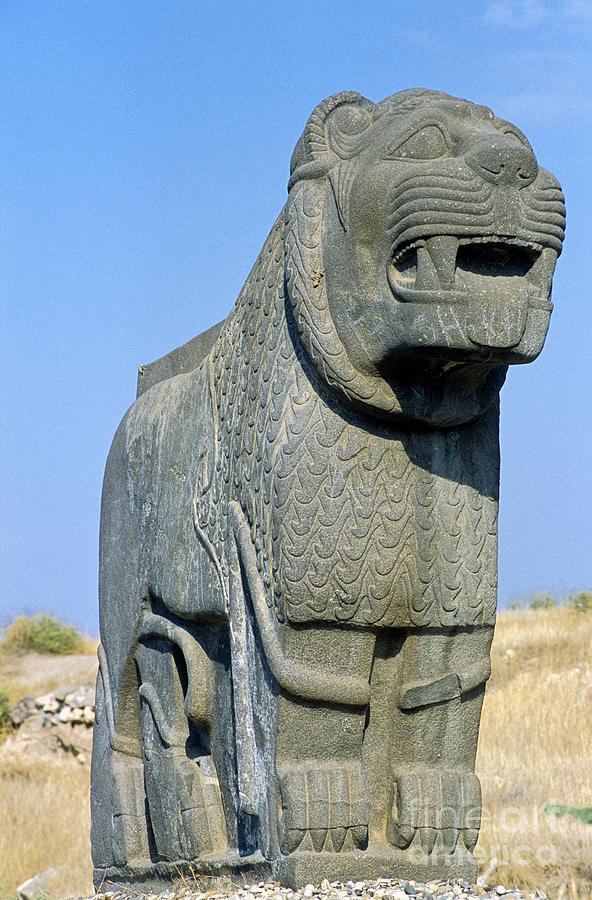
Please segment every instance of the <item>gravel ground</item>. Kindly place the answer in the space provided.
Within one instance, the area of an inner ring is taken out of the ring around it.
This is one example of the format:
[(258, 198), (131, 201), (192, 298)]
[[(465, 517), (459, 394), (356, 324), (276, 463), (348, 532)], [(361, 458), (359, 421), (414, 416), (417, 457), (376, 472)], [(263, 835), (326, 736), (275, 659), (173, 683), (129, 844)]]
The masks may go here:
[(510, 900), (548, 900), (546, 893), (540, 890), (527, 893), (500, 885), (490, 889), (477, 885), (472, 885), (464, 881), (432, 881), (425, 883), (395, 879), (380, 879), (372, 881), (349, 882), (344, 883), (324, 881), (316, 889), (311, 883), (296, 891), (282, 887), (277, 883), (261, 883), (234, 889), (208, 889), (205, 884), (202, 890), (183, 886), (158, 894), (140, 894), (123, 890), (113, 890), (99, 893), (89, 900), (143, 900), (355, 900), (359, 899), (378, 900), (499, 900), (503, 898)]

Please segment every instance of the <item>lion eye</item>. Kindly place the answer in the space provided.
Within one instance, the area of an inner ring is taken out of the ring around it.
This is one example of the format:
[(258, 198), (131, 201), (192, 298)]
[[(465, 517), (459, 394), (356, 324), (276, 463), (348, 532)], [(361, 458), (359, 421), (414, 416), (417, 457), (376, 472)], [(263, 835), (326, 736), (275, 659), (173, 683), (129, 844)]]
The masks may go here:
[(386, 151), (383, 158), (390, 159), (409, 159), (426, 160), (439, 158), (448, 151), (448, 145), (441, 129), (435, 125), (430, 125), (422, 128), (401, 144)]

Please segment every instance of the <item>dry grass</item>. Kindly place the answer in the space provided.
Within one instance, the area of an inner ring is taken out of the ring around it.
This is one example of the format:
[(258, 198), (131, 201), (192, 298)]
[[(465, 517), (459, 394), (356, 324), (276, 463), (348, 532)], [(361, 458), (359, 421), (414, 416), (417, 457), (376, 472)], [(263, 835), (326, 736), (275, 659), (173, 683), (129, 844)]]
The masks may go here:
[(50, 895), (66, 897), (92, 894), (92, 870), (90, 861), (89, 775), (88, 768), (71, 761), (68, 765), (51, 763), (3, 768), (0, 780), (0, 896), (7, 898), (16, 896), (16, 887), (29, 877), (53, 867), (57, 869), (56, 878), (46, 886)]
[[(17, 763), (13, 756), (0, 762), (0, 898), (15, 898), (17, 886), (30, 877), (50, 868), (57, 868), (56, 878), (47, 885), (50, 897), (78, 896), (92, 893), (92, 869), (90, 861), (89, 770), (70, 757), (62, 761), (32, 760), (23, 756)], [(83, 636), (81, 646), (84, 654), (64, 656), (17, 652), (5, 644), (0, 644), (0, 688), (8, 697), (11, 706), (25, 695), (39, 696), (55, 690), (62, 685), (76, 685), (92, 681), (96, 674), (96, 641)]]
[(7, 694), (11, 706), (26, 695), (37, 696), (52, 692), (62, 685), (78, 685), (92, 680), (96, 677), (97, 665), (96, 648), (97, 642), (89, 640), (89, 649), (85, 654), (66, 656), (49, 656), (37, 653), (19, 654), (0, 650), (0, 690)]
[(488, 871), (487, 882), (530, 889), (540, 886), (553, 897), (588, 900), (592, 894), (592, 827), (567, 816), (559, 819), (541, 812), (546, 803), (564, 803), (576, 807), (592, 806), (592, 613), (578, 613), (566, 607), (506, 612), (499, 615), (492, 655), (492, 677), (486, 692), (476, 769), (483, 786), (484, 815), (477, 853), (482, 871)]

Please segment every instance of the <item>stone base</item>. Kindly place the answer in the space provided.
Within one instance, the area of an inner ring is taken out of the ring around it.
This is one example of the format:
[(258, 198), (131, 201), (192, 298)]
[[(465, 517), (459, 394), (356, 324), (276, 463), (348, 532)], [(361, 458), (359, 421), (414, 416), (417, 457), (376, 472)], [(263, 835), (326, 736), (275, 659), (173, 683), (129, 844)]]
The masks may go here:
[(478, 865), (472, 855), (458, 848), (452, 856), (436, 851), (429, 855), (398, 851), (371, 850), (343, 853), (328, 853), (298, 852), (269, 861), (259, 853), (240, 858), (237, 854), (211, 855), (194, 862), (162, 862), (141, 864), (137, 866), (98, 868), (94, 871), (95, 888), (105, 890), (115, 886), (139, 890), (144, 893), (159, 892), (176, 883), (195, 883), (204, 888), (236, 888), (259, 881), (276, 880), (285, 886), (296, 889), (310, 883), (317, 885), (324, 879), (331, 881), (361, 880), (396, 877), (424, 882), (436, 879), (461, 879), (474, 882)]
[(455, 878), (474, 882), (477, 872), (477, 861), (467, 852), (450, 855), (433, 853), (429, 856), (423, 854), (414, 860), (412, 853), (399, 851), (383, 852), (376, 850), (338, 854), (334, 853), (295, 853), (276, 862), (274, 868), (275, 877), (284, 885), (294, 889), (309, 883), (317, 885), (325, 878), (330, 881), (365, 880), (396, 877), (424, 882), (435, 879)]
[(114, 888), (131, 888), (142, 893), (159, 893), (176, 884), (188, 883), (192, 888), (195, 883), (198, 887), (218, 889), (240, 887), (257, 881), (273, 879), (272, 864), (258, 852), (246, 857), (241, 857), (235, 853), (228, 853), (221, 855), (211, 855), (192, 862), (183, 861), (169, 862), (162, 861), (153, 863), (149, 861), (119, 867), (95, 868), (93, 874), (93, 882), (96, 889), (105, 891)]

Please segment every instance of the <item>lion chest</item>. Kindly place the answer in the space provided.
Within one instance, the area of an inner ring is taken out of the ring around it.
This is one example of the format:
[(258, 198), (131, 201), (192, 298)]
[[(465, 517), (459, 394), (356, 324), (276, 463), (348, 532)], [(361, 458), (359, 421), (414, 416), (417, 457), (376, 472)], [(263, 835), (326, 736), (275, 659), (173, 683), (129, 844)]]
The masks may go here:
[(286, 429), (287, 439), (276, 456), (273, 479), (273, 505), (271, 527), (274, 601), (281, 615), (294, 622), (340, 621), (367, 627), (473, 624), (493, 621), (496, 595), (497, 445), (493, 454), (480, 429), (417, 433), (390, 433), (359, 426), (354, 419), (345, 419), (318, 399), (312, 401)]

